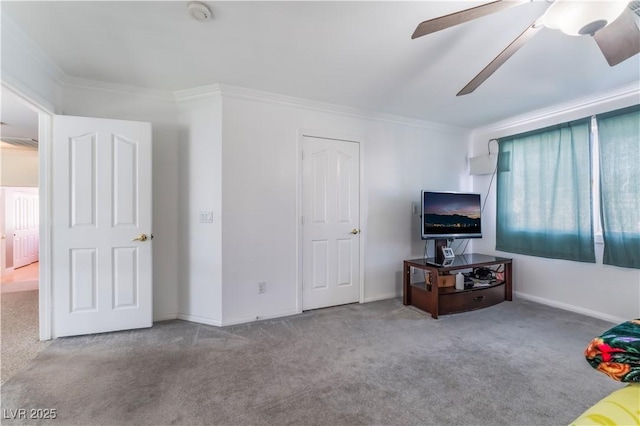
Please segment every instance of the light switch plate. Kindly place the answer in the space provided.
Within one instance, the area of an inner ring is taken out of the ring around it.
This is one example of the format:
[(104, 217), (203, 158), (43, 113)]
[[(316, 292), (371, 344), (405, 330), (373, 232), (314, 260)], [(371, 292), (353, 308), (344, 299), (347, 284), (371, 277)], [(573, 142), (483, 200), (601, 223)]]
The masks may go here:
[(200, 214), (200, 223), (212, 223), (213, 221), (213, 212), (211, 211), (201, 211)]

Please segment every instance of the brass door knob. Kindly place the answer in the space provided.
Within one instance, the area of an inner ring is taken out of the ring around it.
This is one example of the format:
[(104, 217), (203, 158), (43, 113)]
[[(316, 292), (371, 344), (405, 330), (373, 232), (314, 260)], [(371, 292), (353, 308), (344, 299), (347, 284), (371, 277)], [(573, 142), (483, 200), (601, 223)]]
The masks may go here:
[(139, 241), (143, 242), (147, 240), (148, 238), (149, 237), (145, 234), (140, 234), (140, 235), (133, 239), (132, 241)]
[(360, 233), (360, 230), (355, 228), (351, 231), (351, 234), (355, 234), (353, 235)]

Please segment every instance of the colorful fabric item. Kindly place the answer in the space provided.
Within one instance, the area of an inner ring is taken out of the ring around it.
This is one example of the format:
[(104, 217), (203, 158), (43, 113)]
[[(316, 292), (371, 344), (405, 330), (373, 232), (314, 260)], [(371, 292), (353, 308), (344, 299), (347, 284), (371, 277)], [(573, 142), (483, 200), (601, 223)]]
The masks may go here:
[(606, 331), (598, 337), (593, 339), (585, 351), (585, 356), (590, 365), (597, 370), (607, 375), (614, 380), (624, 382), (633, 382), (640, 383), (640, 319), (634, 319), (620, 324)]

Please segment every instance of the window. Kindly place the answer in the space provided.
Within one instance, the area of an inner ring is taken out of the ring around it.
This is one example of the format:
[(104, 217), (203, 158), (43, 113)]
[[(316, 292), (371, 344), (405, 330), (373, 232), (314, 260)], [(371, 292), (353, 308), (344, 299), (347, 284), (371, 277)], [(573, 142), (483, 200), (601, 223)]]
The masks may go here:
[(603, 263), (613, 265), (640, 269), (640, 106), (637, 106), (597, 116), (600, 160), (600, 197), (604, 251)]
[(640, 154), (640, 105), (596, 116), (501, 139), (500, 148), (497, 185), (496, 250), (547, 257), (588, 262), (595, 262), (594, 247), (594, 235), (604, 241), (604, 263), (613, 265), (640, 269)]
[(594, 239), (592, 222), (590, 156), (590, 118), (576, 121), (498, 140), (500, 147), (497, 184), (496, 250), (545, 257), (595, 263)]

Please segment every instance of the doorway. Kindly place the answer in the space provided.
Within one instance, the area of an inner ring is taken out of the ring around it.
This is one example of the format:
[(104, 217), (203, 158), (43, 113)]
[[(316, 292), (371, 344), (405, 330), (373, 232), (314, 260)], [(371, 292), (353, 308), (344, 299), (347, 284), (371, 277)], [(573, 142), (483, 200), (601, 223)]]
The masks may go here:
[(40, 249), (39, 168), (39, 114), (21, 98), (2, 86), (2, 132), (0, 144), (1, 171), (0, 180), (0, 230), (2, 235), (0, 255), (0, 290), (2, 323), (2, 383), (24, 368), (48, 344), (40, 341), (39, 300)]
[[(0, 279), (2, 292), (20, 291), (16, 287), (17, 283), (31, 282), (25, 290), (37, 290), (39, 267), (39, 155), (38, 144), (39, 124), (38, 113), (28, 107), (21, 98), (7, 90), (2, 86), (2, 131), (0, 143), (1, 162), (0, 189), (0, 230), (2, 235), (0, 271), (2, 275)], [(19, 288), (25, 288), (23, 283)]]

